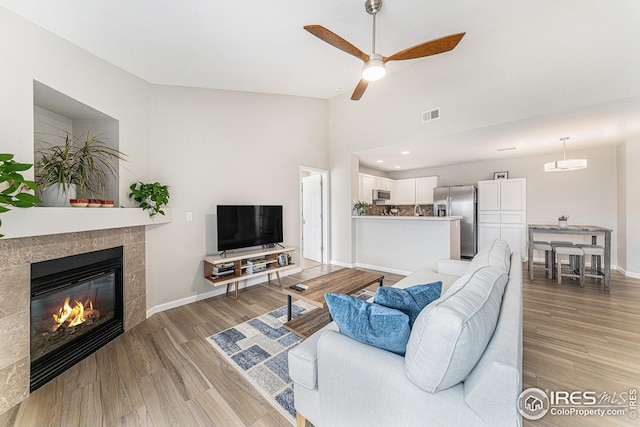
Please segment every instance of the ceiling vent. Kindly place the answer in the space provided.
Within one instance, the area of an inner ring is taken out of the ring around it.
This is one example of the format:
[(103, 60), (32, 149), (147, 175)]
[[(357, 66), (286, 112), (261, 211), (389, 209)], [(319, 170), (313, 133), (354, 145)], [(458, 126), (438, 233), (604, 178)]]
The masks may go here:
[(422, 123), (424, 123), (432, 121), (440, 118), (440, 108), (436, 108), (434, 109), (422, 112)]

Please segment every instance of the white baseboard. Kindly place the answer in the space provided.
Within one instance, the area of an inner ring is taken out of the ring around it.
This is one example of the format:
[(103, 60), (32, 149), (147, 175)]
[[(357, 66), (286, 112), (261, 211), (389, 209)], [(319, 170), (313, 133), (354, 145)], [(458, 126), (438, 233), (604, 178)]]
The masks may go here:
[[(181, 306), (206, 299), (226, 293), (226, 286), (222, 285), (210, 291), (165, 303), (149, 308), (146, 312), (146, 319), (157, 313)], [(240, 281), (239, 289), (240, 289), (256, 285), (265, 282), (265, 276), (253, 279), (244, 279)], [(299, 267), (281, 273), (280, 276), (282, 277), (301, 272), (303, 268)], [(235, 285), (231, 288), (235, 291)]]
[(640, 273), (631, 272), (626, 270), (623, 268), (618, 266), (617, 269), (617, 270), (621, 272), (627, 277), (633, 278), (640, 279)]
[(340, 266), (347, 268), (354, 268), (354, 264), (341, 262), (341, 261), (332, 260), (331, 259), (330, 264)]

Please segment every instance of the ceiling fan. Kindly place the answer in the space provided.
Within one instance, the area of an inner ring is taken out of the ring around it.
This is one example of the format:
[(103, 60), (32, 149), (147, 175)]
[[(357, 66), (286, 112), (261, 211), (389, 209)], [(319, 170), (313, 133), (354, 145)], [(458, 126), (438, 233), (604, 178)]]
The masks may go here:
[(319, 25), (306, 25), (304, 29), (329, 44), (362, 60), (364, 64), (361, 78), (352, 95), (351, 100), (359, 100), (365, 92), (369, 82), (381, 79), (386, 73), (385, 63), (394, 60), (403, 60), (420, 58), (446, 52), (454, 49), (466, 33), (460, 33), (451, 35), (419, 44), (396, 53), (386, 58), (375, 52), (376, 15), (382, 7), (382, 0), (365, 0), (365, 10), (373, 16), (372, 54), (368, 55), (341, 37)]

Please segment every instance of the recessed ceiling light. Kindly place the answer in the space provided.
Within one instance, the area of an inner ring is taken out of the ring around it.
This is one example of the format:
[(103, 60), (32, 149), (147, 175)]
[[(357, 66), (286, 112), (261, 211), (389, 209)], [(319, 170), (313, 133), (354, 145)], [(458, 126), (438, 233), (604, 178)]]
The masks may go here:
[(410, 154), (410, 151), (402, 151), (401, 154), (406, 155)]
[(379, 163), (383, 163), (383, 160), (378, 160), (375, 162)]
[(334, 89), (336, 90), (334, 91), (338, 92), (342, 92), (342, 88), (340, 87)]
[(393, 168), (398, 169), (400, 169), (402, 167), (397, 165)]

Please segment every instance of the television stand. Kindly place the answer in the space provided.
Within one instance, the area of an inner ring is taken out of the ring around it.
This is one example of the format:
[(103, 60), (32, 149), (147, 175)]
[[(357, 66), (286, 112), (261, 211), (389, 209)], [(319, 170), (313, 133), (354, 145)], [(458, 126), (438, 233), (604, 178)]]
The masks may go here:
[(282, 283), (279, 272), (297, 267), (289, 258), (295, 251), (295, 247), (285, 247), (280, 244), (281, 248), (260, 249), (230, 253), (224, 251), (220, 254), (204, 257), (204, 277), (212, 287), (227, 285), (226, 293), (228, 297), (230, 288), (235, 283), (235, 299), (238, 300), (238, 291), (239, 281), (255, 277), (267, 276), (269, 284), (271, 284), (271, 274), (275, 272), (280, 288), (282, 288)]

